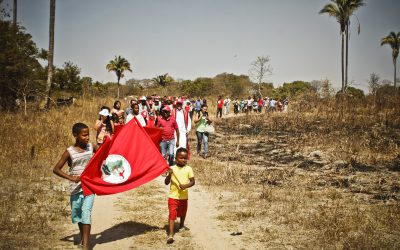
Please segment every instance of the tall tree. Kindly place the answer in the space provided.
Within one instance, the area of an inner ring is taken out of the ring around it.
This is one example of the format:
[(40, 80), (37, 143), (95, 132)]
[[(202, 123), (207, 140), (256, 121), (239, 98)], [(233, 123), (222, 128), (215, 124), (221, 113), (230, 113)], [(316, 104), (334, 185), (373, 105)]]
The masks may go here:
[(400, 32), (396, 33), (392, 31), (389, 35), (381, 39), (381, 46), (383, 46), (385, 44), (387, 44), (391, 46), (392, 50), (392, 56), (394, 68), (394, 86), (395, 94), (397, 94), (396, 83), (396, 63), (399, 52), (400, 40)]
[[(342, 82), (342, 92), (344, 92), (347, 87), (347, 80), (348, 58), (348, 44), (349, 32), (350, 18), (354, 13), (356, 9), (364, 5), (363, 0), (331, 0), (331, 3), (327, 4), (321, 9), (319, 13), (322, 14), (326, 13), (330, 16), (334, 17), (340, 25), (341, 43), (341, 60)], [(344, 55), (345, 49), (344, 51), (345, 39), (346, 41), (346, 72), (345, 69), (345, 59)]]
[(119, 55), (120, 56), (115, 56), (115, 59), (110, 61), (106, 66), (106, 68), (110, 73), (110, 71), (114, 71), (117, 77), (118, 91), (117, 97), (119, 100), (120, 93), (119, 89), (120, 85), (120, 79), (125, 76), (123, 74), (124, 71), (128, 71), (132, 72), (131, 68), (130, 67), (130, 63), (124, 58)]
[(54, 46), (54, 40), (55, 20), (55, 16), (56, 0), (50, 0), (50, 14), (49, 35), (49, 41), (48, 62), (48, 73), (46, 91), (47, 95), (46, 100), (46, 106), (47, 110), (50, 106), (50, 99), (52, 86), (53, 70), (53, 66)]
[(13, 24), (16, 25), (17, 23), (17, 0), (14, 0), (13, 7)]
[[(350, 20), (354, 13), (357, 9), (366, 4), (362, 1), (364, 0), (347, 0), (345, 9), (347, 10), (347, 15), (346, 32), (345, 30), (346, 36), (346, 56), (345, 63), (346, 61), (345, 70), (345, 89), (347, 88), (348, 84), (348, 45), (350, 37), (349, 31), (350, 27)], [(360, 24), (358, 21), (358, 35), (360, 32)]]

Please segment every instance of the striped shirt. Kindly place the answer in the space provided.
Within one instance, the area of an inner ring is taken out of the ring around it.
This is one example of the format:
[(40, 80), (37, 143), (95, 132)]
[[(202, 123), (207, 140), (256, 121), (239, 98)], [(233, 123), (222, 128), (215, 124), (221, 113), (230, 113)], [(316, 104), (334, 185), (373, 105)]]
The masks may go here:
[[(72, 146), (68, 148), (67, 149), (67, 150), (70, 155), (71, 160), (71, 164), (69, 170), (69, 175), (71, 175), (80, 176), (90, 160), (93, 155), (93, 148), (90, 142), (89, 144), (88, 142), (86, 150), (82, 152), (75, 149), (76, 148)], [(70, 185), (70, 189), (71, 195), (81, 192), (82, 192), (81, 182), (76, 183), (71, 181)]]

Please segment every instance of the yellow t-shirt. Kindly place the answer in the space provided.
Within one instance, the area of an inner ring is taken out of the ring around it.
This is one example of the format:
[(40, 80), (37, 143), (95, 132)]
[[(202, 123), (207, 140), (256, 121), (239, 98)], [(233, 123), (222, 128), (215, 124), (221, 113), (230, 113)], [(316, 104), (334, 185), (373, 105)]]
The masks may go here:
[[(191, 167), (187, 165), (183, 167), (179, 167), (175, 165), (171, 167), (173, 171), (172, 177), (171, 178), (170, 191), (169, 198), (177, 199), (182, 200), (187, 200), (188, 198), (188, 189), (182, 190), (179, 187), (179, 183), (181, 184), (187, 184), (190, 182), (189, 178), (193, 178), (194, 176), (193, 171)], [(178, 177), (179, 182), (177, 180)]]

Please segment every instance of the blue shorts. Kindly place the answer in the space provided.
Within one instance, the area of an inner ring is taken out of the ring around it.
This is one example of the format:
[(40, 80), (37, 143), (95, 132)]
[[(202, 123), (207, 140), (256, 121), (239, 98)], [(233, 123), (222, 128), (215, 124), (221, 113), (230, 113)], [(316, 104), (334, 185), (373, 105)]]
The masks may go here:
[(93, 205), (95, 195), (93, 194), (86, 196), (83, 195), (83, 192), (79, 192), (70, 196), (71, 210), (71, 214), (72, 222), (74, 223), (91, 224), (91, 213)]

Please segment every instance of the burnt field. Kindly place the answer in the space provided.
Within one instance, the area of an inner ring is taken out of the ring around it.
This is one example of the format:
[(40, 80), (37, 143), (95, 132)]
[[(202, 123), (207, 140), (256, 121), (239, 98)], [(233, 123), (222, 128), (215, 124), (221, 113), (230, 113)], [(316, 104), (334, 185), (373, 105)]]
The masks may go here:
[(194, 164), (199, 172), (202, 184), (208, 186), (216, 195), (220, 202), (220, 220), (228, 230), (243, 231), (243, 239), (254, 247), (339, 248), (392, 248), (399, 245), (400, 179), (400, 157), (399, 153), (400, 131), (394, 123), (380, 123), (375, 120), (351, 120), (348, 116), (334, 122), (330, 116), (288, 113), (290, 114), (262, 114), (233, 117), (216, 121), (217, 132), (210, 139), (211, 164), (201, 160), (195, 160)]

